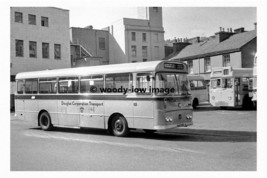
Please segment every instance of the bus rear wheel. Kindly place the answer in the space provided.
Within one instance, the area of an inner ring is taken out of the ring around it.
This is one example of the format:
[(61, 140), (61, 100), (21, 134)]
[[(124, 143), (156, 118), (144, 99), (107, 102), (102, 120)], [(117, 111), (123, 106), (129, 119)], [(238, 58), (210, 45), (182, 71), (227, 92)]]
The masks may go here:
[(196, 109), (199, 104), (198, 99), (195, 98), (193, 101), (192, 105), (193, 109)]
[(127, 122), (124, 116), (120, 115), (116, 115), (112, 120), (111, 125), (111, 131), (114, 136), (123, 137), (128, 135), (129, 134), (129, 130)]
[(48, 131), (53, 129), (53, 124), (52, 126), (50, 115), (49, 116), (48, 112), (45, 112), (41, 113), (41, 114), (39, 118), (39, 123), (42, 130)]

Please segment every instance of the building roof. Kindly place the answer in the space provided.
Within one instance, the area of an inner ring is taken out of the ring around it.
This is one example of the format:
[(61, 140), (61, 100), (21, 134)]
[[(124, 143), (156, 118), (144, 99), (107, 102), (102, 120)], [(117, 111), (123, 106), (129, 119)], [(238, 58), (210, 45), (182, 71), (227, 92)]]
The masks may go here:
[(225, 53), (240, 51), (241, 47), (242, 47), (249, 42), (255, 38), (256, 38), (257, 34), (256, 35), (256, 30), (251, 31), (235, 34), (231, 36), (227, 39), (221, 42), (220, 43), (217, 36), (211, 37), (210, 37), (206, 40), (205, 41), (189, 45), (180, 51), (177, 52), (171, 56), (170, 60), (178, 59), (183, 60), (193, 59), (200, 58), (217, 55)]

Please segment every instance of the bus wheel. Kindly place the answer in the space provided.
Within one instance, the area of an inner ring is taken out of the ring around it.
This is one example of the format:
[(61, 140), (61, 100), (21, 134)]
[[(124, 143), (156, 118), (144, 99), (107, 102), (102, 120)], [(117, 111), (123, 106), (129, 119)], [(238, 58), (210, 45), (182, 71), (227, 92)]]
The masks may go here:
[(42, 130), (48, 131), (53, 129), (53, 125), (52, 125), (50, 116), (47, 112), (43, 112), (43, 114), (42, 112), (39, 118), (39, 123), (41, 127)]
[(144, 129), (144, 131), (148, 134), (152, 134), (156, 132), (156, 130), (152, 130)]
[(196, 109), (198, 105), (198, 99), (194, 99), (192, 105), (193, 109)]
[(128, 135), (129, 131), (128, 125), (126, 119), (121, 115), (116, 115), (112, 120), (111, 125), (111, 129), (114, 136), (123, 137)]

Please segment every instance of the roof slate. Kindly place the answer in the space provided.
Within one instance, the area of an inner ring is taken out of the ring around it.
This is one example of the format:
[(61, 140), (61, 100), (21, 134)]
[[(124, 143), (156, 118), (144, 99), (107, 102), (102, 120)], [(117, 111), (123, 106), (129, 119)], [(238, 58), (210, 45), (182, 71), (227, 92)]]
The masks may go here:
[(211, 37), (204, 41), (199, 43), (193, 44), (187, 46), (179, 52), (173, 55), (170, 59), (170, 60), (175, 59), (191, 59), (203, 57), (208, 55), (212, 55), (218, 54), (229, 51), (239, 51), (242, 46), (243, 46), (255, 38), (256, 38), (257, 34), (256, 35), (256, 30), (252, 30), (252, 31), (245, 32), (232, 35), (227, 39), (219, 43), (218, 41), (218, 37)]

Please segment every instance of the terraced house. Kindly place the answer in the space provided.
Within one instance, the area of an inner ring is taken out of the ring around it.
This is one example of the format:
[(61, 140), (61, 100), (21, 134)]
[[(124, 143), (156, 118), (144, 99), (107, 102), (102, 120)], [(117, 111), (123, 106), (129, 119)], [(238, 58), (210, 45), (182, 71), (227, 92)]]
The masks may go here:
[(226, 32), (222, 27), (219, 32), (215, 33), (215, 35), (207, 38), (202, 39), (198, 37), (192, 39), (178, 40), (174, 45), (174, 51), (172, 54), (165, 58), (165, 60), (174, 60), (183, 61), (189, 65), (189, 74), (198, 74), (204, 77), (208, 82), (210, 77), (211, 68), (214, 67), (232, 66), (234, 68), (253, 68), (253, 59), (257, 49), (256, 45), (257, 41), (257, 30), (245, 31), (245, 29), (243, 28), (233, 30), (228, 28)]

